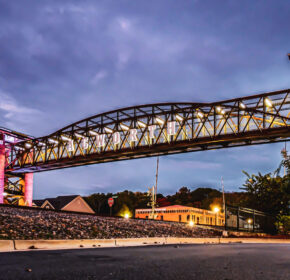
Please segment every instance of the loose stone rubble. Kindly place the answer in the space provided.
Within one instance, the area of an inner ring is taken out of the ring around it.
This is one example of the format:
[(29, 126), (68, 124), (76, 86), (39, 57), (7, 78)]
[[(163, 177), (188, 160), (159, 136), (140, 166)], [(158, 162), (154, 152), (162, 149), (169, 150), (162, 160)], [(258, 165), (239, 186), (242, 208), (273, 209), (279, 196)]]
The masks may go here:
[(190, 227), (186, 224), (182, 224), (169, 222), (146, 220), (128, 219), (69, 213), (27, 208), (28, 209), (1, 206), (0, 209), (0, 239), (92, 239), (134, 238), (151, 237), (217, 237), (221, 235), (220, 231), (204, 228), (197, 226)]

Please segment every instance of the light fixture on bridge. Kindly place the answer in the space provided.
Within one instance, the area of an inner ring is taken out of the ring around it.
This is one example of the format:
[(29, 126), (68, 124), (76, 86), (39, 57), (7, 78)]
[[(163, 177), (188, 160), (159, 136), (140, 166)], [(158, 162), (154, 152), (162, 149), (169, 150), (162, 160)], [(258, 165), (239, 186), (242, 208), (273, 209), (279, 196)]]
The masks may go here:
[(108, 133), (113, 133), (113, 130), (107, 127), (105, 127), (104, 130)]
[(138, 126), (141, 127), (146, 128), (147, 125), (143, 122), (141, 121), (137, 121)]
[(84, 138), (84, 136), (78, 133), (74, 133), (74, 136), (78, 138)]
[(200, 118), (203, 118), (204, 116), (205, 115), (201, 112), (197, 112), (197, 116)]
[(4, 197), (8, 195), (8, 193), (7, 192), (3, 192), (3, 195)]
[(219, 105), (217, 108), (216, 106), (216, 111), (221, 114), (225, 114), (225, 112)]
[(180, 121), (181, 123), (183, 121), (183, 117), (179, 116), (181, 115), (176, 114), (176, 120)]
[(57, 140), (50, 138), (47, 140), (52, 144), (58, 144), (59, 142)]
[(120, 124), (121, 129), (124, 130), (128, 131), (129, 129), (130, 128), (126, 125), (122, 124)]
[(162, 125), (166, 122), (162, 119), (158, 117), (156, 117), (157, 124), (158, 123)]
[(269, 98), (265, 98), (264, 101), (266, 106), (268, 107), (272, 107), (272, 102)]
[(91, 135), (95, 135), (94, 136), (98, 135), (98, 133), (92, 130), (89, 130), (89, 134)]
[(61, 139), (64, 141), (71, 141), (72, 139), (67, 136), (63, 135), (62, 134)]
[(39, 146), (43, 146), (47, 145), (43, 142), (38, 142), (37, 146), (38, 145)]
[(29, 149), (33, 146), (32, 145), (31, 143), (25, 143), (25, 148)]
[(19, 146), (15, 146), (15, 149), (18, 150), (24, 151), (25, 149), (24, 148)]
[(245, 109), (246, 107), (246, 105), (242, 102), (240, 102), (239, 105), (241, 109)]

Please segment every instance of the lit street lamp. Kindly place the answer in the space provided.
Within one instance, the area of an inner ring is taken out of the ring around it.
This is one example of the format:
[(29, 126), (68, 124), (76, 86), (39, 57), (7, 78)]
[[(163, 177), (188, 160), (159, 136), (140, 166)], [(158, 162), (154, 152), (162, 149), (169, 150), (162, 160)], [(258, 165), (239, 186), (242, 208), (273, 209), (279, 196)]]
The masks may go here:
[(215, 216), (215, 225), (217, 225), (217, 214), (219, 213), (220, 209), (219, 207), (214, 207), (213, 212), (214, 210)]
[(247, 218), (247, 222), (249, 225), (249, 230), (251, 227), (251, 225), (253, 221), (250, 217), (248, 220)]

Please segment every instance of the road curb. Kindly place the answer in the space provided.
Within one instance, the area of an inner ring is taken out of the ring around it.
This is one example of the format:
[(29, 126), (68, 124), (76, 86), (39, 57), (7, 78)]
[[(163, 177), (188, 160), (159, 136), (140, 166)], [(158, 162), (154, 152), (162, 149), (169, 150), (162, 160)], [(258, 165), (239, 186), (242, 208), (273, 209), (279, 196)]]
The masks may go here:
[(115, 239), (85, 239), (81, 240), (15, 240), (15, 250), (39, 249), (68, 249), (83, 248), (106, 247), (115, 247), (116, 243)]
[(264, 238), (220, 238), (220, 242), (221, 244), (236, 243), (243, 243), (247, 244), (252, 243), (259, 243), (263, 244), (272, 243), (279, 244), (277, 243), (284, 244), (290, 244), (290, 239), (282, 239)]
[(13, 251), (15, 250), (14, 243), (14, 241), (12, 240), (0, 240), (0, 252), (4, 252)]
[(257, 238), (187, 238), (165, 237), (161, 237), (157, 238), (139, 238), (117, 239), (93, 239), (71, 240), (0, 240), (0, 252), (4, 252), (28, 250), (38, 250), (36, 249), (45, 250), (72, 249), (82, 248), (119, 247), (140, 246), (157, 245), (190, 244), (222, 244), (241, 243), (248, 244), (252, 243), (269, 244), (290, 244), (290, 239)]
[(156, 245), (165, 245), (166, 243), (166, 238), (164, 237), (157, 238), (159, 237), (155, 238), (137, 238), (119, 239), (115, 239), (116, 241), (116, 245), (117, 247), (126, 246), (137, 246)]

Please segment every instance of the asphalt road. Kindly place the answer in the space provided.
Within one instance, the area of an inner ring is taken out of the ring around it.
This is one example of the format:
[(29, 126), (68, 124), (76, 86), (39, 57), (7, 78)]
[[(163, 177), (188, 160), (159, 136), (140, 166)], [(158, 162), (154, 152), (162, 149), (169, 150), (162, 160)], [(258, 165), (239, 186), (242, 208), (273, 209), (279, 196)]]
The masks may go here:
[(135, 279), (141, 280), (146, 279), (172, 279), (176, 280), (183, 279), (229, 280), (274, 279), (290, 279), (290, 245), (276, 244), (225, 244), (223, 245), (182, 245), (118, 248), (106, 248), (48, 251), (36, 251), (22, 252), (0, 253), (0, 279), (107, 279), (122, 279), (126, 280)]

